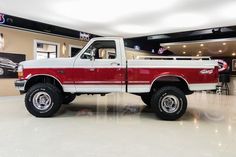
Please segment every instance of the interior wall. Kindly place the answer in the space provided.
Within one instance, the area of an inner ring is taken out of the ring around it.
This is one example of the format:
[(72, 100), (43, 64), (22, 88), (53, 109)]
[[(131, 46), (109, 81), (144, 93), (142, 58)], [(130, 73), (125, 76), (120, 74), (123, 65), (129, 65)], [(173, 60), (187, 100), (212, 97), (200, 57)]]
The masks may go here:
[[(8, 28), (0, 26), (0, 33), (3, 33), (5, 42), (5, 46), (3, 50), (0, 50), (2, 52), (6, 53), (25, 54), (26, 56), (26, 60), (29, 60), (34, 59), (34, 40), (41, 40), (51, 42), (59, 43), (60, 45), (60, 57), (68, 57), (69, 55), (69, 45), (81, 46), (85, 46), (86, 42), (78, 40), (50, 35), (43, 34), (26, 31), (10, 28)], [(14, 84), (15, 79), (5, 79), (1, 78), (0, 81), (0, 96), (4, 96), (19, 95), (19, 92), (15, 89)], [(61, 53), (63, 52), (62, 50), (63, 46), (61, 46), (65, 43), (66, 45), (66, 50), (65, 54)]]

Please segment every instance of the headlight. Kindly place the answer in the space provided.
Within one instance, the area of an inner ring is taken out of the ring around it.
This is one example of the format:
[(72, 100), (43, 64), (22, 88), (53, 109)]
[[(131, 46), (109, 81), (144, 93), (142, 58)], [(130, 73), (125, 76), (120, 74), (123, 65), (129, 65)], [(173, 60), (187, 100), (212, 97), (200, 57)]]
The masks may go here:
[(18, 67), (17, 71), (18, 73), (18, 78), (24, 77), (23, 76), (23, 65), (19, 64)]

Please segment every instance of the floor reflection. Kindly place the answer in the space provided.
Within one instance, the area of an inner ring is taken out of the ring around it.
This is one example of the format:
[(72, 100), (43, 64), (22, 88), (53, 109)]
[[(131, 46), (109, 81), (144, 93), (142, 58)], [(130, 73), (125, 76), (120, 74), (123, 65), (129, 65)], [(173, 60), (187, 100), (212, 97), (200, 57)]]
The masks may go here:
[(44, 146), (38, 153), (38, 156), (44, 156), (53, 152), (56, 157), (69, 156), (75, 156), (76, 153), (80, 156), (117, 156), (117, 154), (127, 157), (134, 156), (144, 156), (197, 157), (201, 156), (212, 157), (218, 157), (223, 156), (232, 157), (236, 156), (235, 146), (236, 140), (236, 96), (230, 96), (209, 94), (205, 92), (199, 92), (192, 95), (188, 96), (188, 108), (184, 116), (177, 121), (164, 121), (157, 119), (153, 111), (144, 104), (138, 96), (127, 94), (110, 94), (103, 97), (98, 95), (90, 96), (85, 95), (77, 97), (75, 101), (69, 105), (64, 105), (56, 116), (52, 118), (36, 118), (27, 112), (24, 106), (24, 97), (4, 97), (0, 98), (0, 103), (1, 107), (0, 114), (0, 143), (1, 147), (0, 152), (0, 157), (5, 157), (19, 156), (30, 157), (35, 156), (35, 151)]
[[(149, 117), (157, 119), (157, 116), (149, 116), (151, 115), (155, 115), (154, 111), (149, 107), (144, 104), (139, 97), (127, 94), (112, 94), (104, 97), (98, 96), (100, 95), (94, 96), (79, 96), (75, 101), (68, 105), (64, 105), (60, 111), (57, 116), (92, 116), (96, 115), (103, 116), (117, 116), (119, 117), (128, 115), (132, 115), (145, 117)], [(180, 118), (180, 121), (210, 121), (214, 122), (227, 121), (232, 120), (236, 122), (236, 117), (234, 114), (230, 114), (232, 110), (230, 105), (235, 105), (230, 101), (225, 101), (230, 97), (228, 96), (211, 94), (201, 93), (195, 93), (195, 94), (188, 96), (188, 107), (186, 112), (182, 118)]]

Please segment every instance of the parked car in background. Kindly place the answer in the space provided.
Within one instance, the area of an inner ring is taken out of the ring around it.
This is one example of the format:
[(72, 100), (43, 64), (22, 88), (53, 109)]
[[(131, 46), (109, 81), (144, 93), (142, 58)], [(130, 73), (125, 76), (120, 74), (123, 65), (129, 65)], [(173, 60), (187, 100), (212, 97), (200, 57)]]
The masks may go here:
[(17, 64), (18, 63), (15, 63), (11, 60), (6, 58), (0, 57), (0, 76), (5, 76), (10, 72), (16, 72)]

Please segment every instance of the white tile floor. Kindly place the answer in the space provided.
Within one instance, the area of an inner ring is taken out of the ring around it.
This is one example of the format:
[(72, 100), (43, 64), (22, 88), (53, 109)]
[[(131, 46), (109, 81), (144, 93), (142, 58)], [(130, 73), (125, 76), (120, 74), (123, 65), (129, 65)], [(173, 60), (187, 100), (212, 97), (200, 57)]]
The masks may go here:
[(70, 106), (64, 106), (56, 117), (52, 118), (36, 118), (30, 115), (24, 107), (24, 101), (22, 96), (14, 97), (0, 97), (0, 157), (62, 157), (66, 156), (71, 157), (85, 157), (89, 156), (110, 157), (114, 156), (125, 157), (145, 157), (155, 156), (166, 157), (227, 157), (236, 157), (236, 96), (226, 96), (212, 95), (204, 93), (196, 93), (188, 97), (189, 105), (187, 113), (178, 121), (171, 122), (158, 120), (150, 109), (146, 108), (139, 97), (126, 94), (111, 94), (105, 97), (97, 96), (80, 96)]

